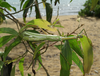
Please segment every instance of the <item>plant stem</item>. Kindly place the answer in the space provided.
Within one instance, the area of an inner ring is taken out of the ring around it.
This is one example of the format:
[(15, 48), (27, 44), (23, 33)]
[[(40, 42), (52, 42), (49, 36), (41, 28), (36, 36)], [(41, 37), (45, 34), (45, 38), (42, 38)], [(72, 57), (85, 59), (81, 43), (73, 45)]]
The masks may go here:
[[(24, 9), (22, 9), (14, 13), (10, 13), (12, 14), (16, 14), (20, 12), (29, 8), (36, 5), (43, 3), (44, 2), (40, 2), (40, 3), (37, 4), (37, 3), (33, 5), (32, 3), (29, 7), (28, 7)], [(5, 15), (9, 15), (11, 14), (7, 14)]]
[(85, 24), (81, 24), (81, 26), (79, 26), (72, 32), (69, 34), (68, 35), (68, 36), (74, 33), (75, 33), (75, 31), (76, 31)]
[(39, 62), (44, 69), (47, 75), (48, 76), (50, 76), (47, 70), (44, 66), (38, 58), (38, 60)]
[(62, 40), (68, 40), (73, 39), (82, 38), (84, 36), (80, 35), (76, 35), (78, 36), (67, 37), (63, 37)]

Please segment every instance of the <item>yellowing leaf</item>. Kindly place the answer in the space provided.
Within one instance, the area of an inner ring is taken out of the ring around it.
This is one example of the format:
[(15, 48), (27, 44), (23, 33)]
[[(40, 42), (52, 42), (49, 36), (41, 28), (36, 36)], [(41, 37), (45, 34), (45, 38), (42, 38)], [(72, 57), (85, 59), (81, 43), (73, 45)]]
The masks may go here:
[(43, 6), (45, 9), (45, 2), (43, 2)]
[(37, 26), (41, 28), (46, 29), (50, 31), (56, 31), (58, 29), (54, 28), (50, 28), (49, 25), (51, 25), (48, 21), (41, 19), (35, 19), (30, 21), (25, 25)]
[(13, 11), (11, 9), (8, 11)]
[(85, 36), (82, 37), (84, 38), (80, 38), (81, 43), (82, 45), (84, 57), (83, 56), (83, 61), (84, 73), (89, 73), (90, 70), (93, 63), (93, 49), (91, 43), (91, 41)]

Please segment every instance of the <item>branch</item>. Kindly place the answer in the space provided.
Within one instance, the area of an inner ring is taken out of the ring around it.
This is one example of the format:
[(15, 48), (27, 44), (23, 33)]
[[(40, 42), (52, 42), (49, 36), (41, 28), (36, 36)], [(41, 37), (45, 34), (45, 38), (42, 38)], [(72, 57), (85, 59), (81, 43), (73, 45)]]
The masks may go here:
[[(1, 6), (0, 9), (4, 10), (6, 12), (11, 16), (12, 18), (9, 17), (10, 17), (0, 12), (1, 15), (5, 16), (15, 22), (19, 31), (18, 23), (19, 21), (11, 14), (7, 10), (2, 8)], [(12, 19), (13, 18), (13, 19)]]
[[(44, 2), (39, 2), (41, 3), (37, 3), (33, 5), (34, 4), (32, 4), (26, 8), (20, 10), (14, 13), (10, 13), (13, 14), (15, 14), (25, 10), (36, 5), (43, 3)], [(7, 14), (5, 15), (9, 15), (11, 14)]]
[(45, 71), (47, 75), (48, 76), (50, 76), (47, 69), (46, 69), (39, 59), (38, 60), (38, 61), (41, 65)]
[(81, 24), (81, 26), (77, 27), (74, 31), (69, 34), (67, 36), (71, 35), (71, 34), (75, 33), (75, 30), (76, 31), (85, 24)]

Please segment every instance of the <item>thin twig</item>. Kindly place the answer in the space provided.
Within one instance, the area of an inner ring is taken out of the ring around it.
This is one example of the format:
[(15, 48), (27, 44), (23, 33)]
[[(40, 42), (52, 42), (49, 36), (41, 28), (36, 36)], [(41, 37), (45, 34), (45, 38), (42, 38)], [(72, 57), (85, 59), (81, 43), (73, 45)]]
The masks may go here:
[(81, 26), (77, 27), (74, 31), (69, 34), (67, 36), (71, 35), (71, 34), (75, 33), (75, 30), (76, 31), (85, 24), (81, 24)]
[[(35, 2), (37, 5), (35, 5), (38, 10), (39, 14), (39, 18), (42, 19), (42, 17), (40, 11), (38, 4), (38, 2), (39, 1), (35, 0)], [(37, 11), (36, 12), (37, 14)]]
[(58, 8), (57, 15), (53, 23), (56, 21), (59, 15), (59, 6)]
[[(17, 14), (18, 13), (31, 7), (42, 3), (44, 2), (41, 2), (37, 4), (32, 5), (34, 4), (32, 4), (26, 8), (20, 10), (16, 12), (12, 13), (11, 14)], [(7, 14), (5, 15), (11, 15), (9, 14)]]
[(0, 12), (1, 15), (5, 16), (11, 20), (15, 22), (15, 20), (14, 20), (8, 16)]
[(1, 9), (8, 13), (13, 19), (17, 20), (13, 15), (12, 17), (12, 13), (11, 15), (7, 10), (2, 8), (1, 6), (0, 9)]
[[(15, 22), (19, 31), (18, 23), (19, 21), (11, 14), (6, 9), (4, 9), (1, 6), (0, 9), (4, 10), (5, 12), (7, 12), (12, 18), (9, 17), (10, 17), (0, 12), (0, 14), (2, 14), (3, 16), (5, 16)], [(13, 19), (12, 19), (13, 18)]]
[(38, 61), (41, 65), (45, 71), (47, 75), (48, 76), (50, 76), (47, 69), (46, 69), (39, 59), (38, 60)]
[(46, 47), (45, 51), (38, 55), (39, 56), (43, 54), (47, 51), (49, 45), (47, 43), (47, 47)]
[[(49, 47), (50, 47), (57, 43), (59, 41), (57, 41), (48, 46)], [(48, 48), (44, 46), (44, 47), (40, 49), (40, 51), (46, 48)]]

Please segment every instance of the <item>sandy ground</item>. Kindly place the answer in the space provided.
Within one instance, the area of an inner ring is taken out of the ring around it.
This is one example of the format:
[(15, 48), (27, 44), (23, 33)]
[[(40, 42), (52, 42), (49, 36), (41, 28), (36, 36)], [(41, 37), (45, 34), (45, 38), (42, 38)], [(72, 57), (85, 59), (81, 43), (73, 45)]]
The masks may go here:
[[(59, 16), (59, 19), (61, 23), (64, 28), (59, 28), (61, 32), (64, 32), (65, 34), (70, 33), (75, 29), (81, 24), (84, 24), (84, 26), (80, 28), (80, 29), (75, 32), (78, 33), (83, 29), (85, 29), (87, 33), (89, 38), (92, 40), (93, 44), (94, 60), (93, 65), (91, 69), (90, 74), (85, 75), (88, 76), (100, 76), (100, 49), (99, 45), (100, 45), (100, 19), (94, 18), (96, 17), (90, 18), (92, 17), (81, 18), (81, 21), (79, 22), (76, 21), (77, 17), (76, 15), (71, 15), (73, 16)], [(48, 71), (50, 75), (51, 76), (60, 76), (60, 60), (59, 55), (60, 51), (57, 48), (53, 47), (49, 47), (49, 48), (46, 53), (42, 55), (42, 60), (43, 64), (46, 68)], [(25, 46), (24, 48), (23, 44), (20, 44), (13, 49), (12, 50), (9, 55), (9, 56), (13, 58), (13, 59), (20, 55), (22, 55), (25, 51)], [(25, 56), (24, 71), (24, 75), (27, 76), (28, 73), (33, 75), (31, 67), (29, 70), (28, 67), (32, 60), (32, 56), (29, 54), (27, 54), (26, 58)], [(80, 70), (76, 65), (74, 62), (71, 68), (70, 76), (83, 76), (81, 71)], [(0, 28), (3, 27), (9, 27), (13, 28), (17, 30), (16, 24), (9, 20), (7, 20), (7, 24), (4, 22), (1, 26), (0, 24)], [(36, 72), (36, 76), (46, 76), (46, 74), (43, 68), (40, 69), (40, 70)], [(13, 64), (16, 64), (16, 76), (21, 76), (18, 68), (18, 62), (17, 62)], [(37, 65), (33, 68), (36, 69), (38, 68), (38, 64), (35, 64)], [(27, 18), (27, 21), (34, 19), (32, 18)], [(4, 49), (4, 47), (2, 47), (1, 49), (0, 47), (0, 51), (3, 51)], [(52, 21), (56, 18), (54, 16)], [(17, 19), (20, 21), (22, 21), (22, 19)], [(5, 45), (5, 46), (9, 45), (9, 43)], [(2, 33), (0, 36), (3, 36)], [(56, 31), (55, 34), (57, 34)]]

